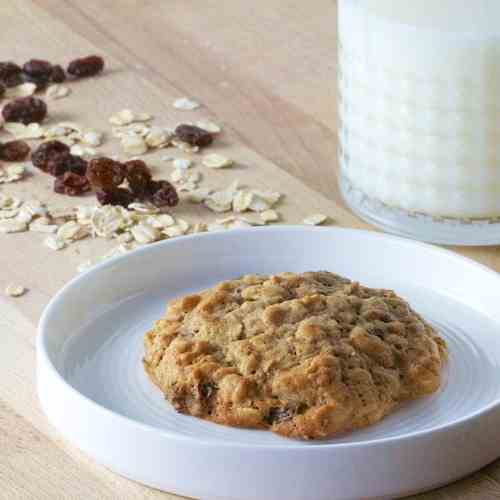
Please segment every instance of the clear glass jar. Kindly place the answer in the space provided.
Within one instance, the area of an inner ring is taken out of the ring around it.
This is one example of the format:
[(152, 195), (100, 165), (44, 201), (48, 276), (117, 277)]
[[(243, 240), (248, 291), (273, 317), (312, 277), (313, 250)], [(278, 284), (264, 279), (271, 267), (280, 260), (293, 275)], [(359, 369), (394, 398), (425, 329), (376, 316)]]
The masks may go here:
[(500, 17), (500, 3), (495, 0), (439, 0), (339, 0), (338, 44), (340, 188), (344, 198), (351, 209), (365, 220), (390, 232), (435, 243), (473, 245), (500, 244), (500, 29), (497, 22)]

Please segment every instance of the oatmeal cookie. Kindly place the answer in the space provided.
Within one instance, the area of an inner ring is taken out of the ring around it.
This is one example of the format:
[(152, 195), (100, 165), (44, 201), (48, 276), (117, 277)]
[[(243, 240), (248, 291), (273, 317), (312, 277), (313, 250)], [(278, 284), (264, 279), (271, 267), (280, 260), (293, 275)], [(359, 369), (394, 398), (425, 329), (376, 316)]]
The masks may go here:
[(284, 436), (306, 439), (328, 438), (340, 433), (374, 424), (393, 411), (400, 402), (435, 392), (440, 387), (441, 371), (447, 356), (446, 345), (433, 328), (409, 307), (408, 303), (389, 290), (371, 289), (329, 272), (310, 272), (301, 274), (284, 273), (272, 276), (247, 275), (239, 279), (223, 282), (208, 290), (174, 300), (168, 306), (167, 312), (146, 335), (144, 366), (151, 379), (161, 390), (177, 411), (226, 425), (268, 429)]

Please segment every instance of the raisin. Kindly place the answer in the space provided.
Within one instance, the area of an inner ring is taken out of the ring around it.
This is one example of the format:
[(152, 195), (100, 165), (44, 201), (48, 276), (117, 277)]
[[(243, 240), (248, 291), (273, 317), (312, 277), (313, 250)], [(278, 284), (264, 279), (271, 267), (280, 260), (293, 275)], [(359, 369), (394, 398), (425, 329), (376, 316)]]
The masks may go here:
[(61, 83), (65, 81), (66, 79), (66, 75), (64, 70), (61, 65), (56, 65), (52, 67), (51, 77), (51, 81), (55, 83)]
[(2, 98), (5, 93), (6, 89), (4, 85), (1, 82), (0, 85), (0, 98)]
[(31, 59), (24, 64), (22, 68), (23, 72), (28, 75), (35, 78), (39, 77), (43, 77), (50, 78), (52, 71), (52, 67), (51, 63), (45, 60), (35, 59)]
[(265, 418), (265, 421), (271, 425), (276, 423), (280, 423), (288, 420), (292, 418), (291, 413), (289, 409), (276, 407), (271, 407), (268, 414)]
[(23, 72), (22, 75), (22, 80), (23, 82), (32, 83), (36, 85), (36, 90), (38, 91), (42, 90), (46, 88), (50, 81), (50, 77), (44, 75), (38, 76), (33, 76)]
[(44, 101), (35, 97), (24, 97), (13, 100), (2, 109), (2, 114), (6, 122), (20, 122), (26, 125), (33, 122), (41, 123), (47, 114), (47, 107)]
[(22, 69), (16, 64), (12, 62), (9, 61), (5, 62), (0, 62), (0, 81), (7, 87), (12, 87), (18, 85), (22, 82)]
[(148, 195), (148, 188), (152, 178), (152, 175), (150, 170), (142, 160), (130, 160), (125, 163), (126, 171), (126, 177), (131, 190), (137, 197), (142, 198)]
[(213, 141), (213, 135), (209, 132), (199, 127), (193, 125), (181, 124), (175, 130), (176, 135), (180, 140), (189, 144), (193, 146), (204, 147), (210, 145)]
[(179, 198), (175, 188), (170, 182), (163, 180), (158, 181), (150, 181), (148, 188), (148, 198), (155, 206), (160, 207), (166, 206), (173, 207), (178, 204)]
[(92, 55), (87, 57), (73, 60), (68, 66), (67, 73), (77, 78), (88, 77), (93, 76), (97, 74), (103, 70), (104, 66), (104, 61), (102, 57), (96, 55)]
[(56, 165), (60, 164), (65, 155), (69, 155), (70, 149), (67, 145), (59, 141), (53, 140), (42, 143), (32, 154), (31, 160), (34, 166), (47, 173), (54, 175), (60, 175), (67, 170), (58, 171)]
[(80, 157), (69, 153), (59, 153), (51, 157), (46, 164), (46, 172), (56, 177), (60, 176), (67, 172), (71, 172), (85, 177), (87, 169), (87, 161)]
[(87, 170), (88, 166), (88, 162), (80, 156), (68, 154), (65, 160), (65, 167), (68, 169), (66, 170), (85, 177)]
[(134, 202), (135, 198), (134, 194), (127, 189), (117, 187), (110, 190), (103, 191), (97, 191), (96, 194), (97, 199), (101, 205), (119, 205), (127, 208), (130, 204)]
[(0, 159), (7, 161), (11, 161), (16, 162), (24, 160), (29, 155), (30, 151), (30, 147), (25, 141), (19, 140), (13, 140), (0, 145)]
[(56, 193), (69, 195), (72, 196), (77, 196), (82, 194), (90, 190), (90, 185), (88, 179), (84, 176), (79, 175), (71, 172), (67, 172), (62, 175), (56, 177), (54, 184), (54, 190)]
[(109, 158), (103, 157), (91, 160), (89, 163), (86, 174), (89, 181), (94, 188), (101, 190), (110, 190), (116, 187), (122, 183), (125, 177), (125, 168), (123, 164)]

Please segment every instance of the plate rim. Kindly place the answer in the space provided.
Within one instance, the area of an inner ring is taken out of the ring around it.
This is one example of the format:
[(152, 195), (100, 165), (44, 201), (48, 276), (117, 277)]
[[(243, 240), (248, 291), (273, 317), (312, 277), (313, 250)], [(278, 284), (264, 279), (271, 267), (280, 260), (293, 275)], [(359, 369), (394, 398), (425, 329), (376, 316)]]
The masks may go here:
[(322, 441), (318, 443), (314, 441), (300, 441), (289, 439), (282, 443), (270, 444), (247, 443), (228, 441), (217, 442), (181, 434), (146, 423), (114, 411), (102, 405), (73, 387), (65, 377), (61, 375), (50, 359), (47, 346), (48, 326), (52, 312), (64, 298), (66, 291), (85, 279), (89, 279), (102, 270), (129, 259), (131, 255), (137, 255), (150, 252), (153, 248), (175, 245), (181, 241), (233, 237), (243, 233), (282, 231), (287, 232), (334, 232), (348, 234), (360, 234), (369, 238), (391, 241), (404, 246), (419, 247), (428, 252), (437, 254), (484, 272), (497, 279), (500, 287), (500, 274), (487, 266), (445, 248), (395, 235), (370, 230), (338, 227), (324, 227), (280, 224), (272, 226), (239, 229), (186, 235), (182, 237), (153, 243), (136, 249), (126, 254), (112, 257), (75, 276), (54, 295), (44, 309), (38, 323), (36, 343), (37, 370), (42, 363), (64, 390), (79, 398), (92, 409), (103, 413), (124, 423), (138, 427), (145, 431), (160, 434), (166, 438), (183, 442), (187, 441), (200, 446), (239, 449), (256, 449), (274, 452), (293, 451), (298, 453), (323, 450), (325, 452), (337, 449), (357, 449), (394, 444), (420, 438), (427, 438), (434, 434), (464, 426), (479, 418), (485, 417), (491, 412), (500, 409), (500, 395), (494, 401), (470, 414), (431, 428), (388, 437), (375, 438), (360, 442), (339, 443)]

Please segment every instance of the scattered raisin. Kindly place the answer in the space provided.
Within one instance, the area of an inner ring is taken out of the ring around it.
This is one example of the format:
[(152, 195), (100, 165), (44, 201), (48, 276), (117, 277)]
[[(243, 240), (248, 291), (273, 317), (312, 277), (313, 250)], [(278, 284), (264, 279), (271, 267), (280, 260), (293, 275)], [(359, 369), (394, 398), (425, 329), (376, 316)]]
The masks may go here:
[(86, 175), (93, 188), (103, 190), (110, 190), (116, 187), (122, 183), (125, 177), (125, 168), (123, 164), (109, 158), (104, 157), (100, 158), (97, 158), (90, 161), (88, 166)]
[(84, 176), (79, 175), (71, 172), (67, 172), (62, 175), (56, 177), (54, 184), (54, 190), (56, 193), (69, 195), (72, 196), (77, 196), (82, 194), (90, 190), (90, 185), (88, 179)]
[[(52, 155), (45, 164), (44, 171), (49, 174), (55, 177), (60, 176), (69, 171), (68, 166), (68, 161), (71, 154), (66, 152)], [(73, 173), (78, 173), (77, 171)]]
[(70, 149), (66, 144), (56, 140), (53, 140), (42, 143), (32, 154), (31, 160), (34, 166), (47, 173), (54, 175), (60, 175), (67, 170), (58, 171), (56, 165), (61, 163), (64, 156), (69, 155)]
[(119, 205), (127, 208), (130, 204), (134, 202), (135, 198), (134, 194), (127, 189), (117, 187), (110, 190), (102, 191), (97, 191), (96, 194), (97, 199), (101, 205)]
[(176, 135), (180, 140), (189, 144), (193, 146), (204, 147), (210, 145), (213, 141), (213, 135), (209, 132), (199, 127), (193, 125), (181, 124), (175, 130)]
[(266, 422), (267, 422), (271, 425), (276, 423), (280, 423), (288, 420), (292, 418), (292, 416), (289, 409), (276, 407), (271, 407), (268, 414), (265, 418)]
[(47, 114), (47, 107), (44, 101), (35, 97), (24, 97), (13, 100), (2, 109), (2, 114), (6, 122), (20, 122), (26, 125), (33, 122), (41, 123)]
[(7, 87), (12, 87), (18, 85), (22, 82), (22, 69), (16, 64), (7, 60), (6, 62), (0, 62), (0, 81)]
[(50, 78), (52, 71), (52, 67), (51, 63), (45, 60), (35, 59), (31, 59), (25, 63), (22, 68), (23, 72), (28, 75), (34, 77), (43, 77)]
[(59, 65), (54, 65), (52, 68), (51, 77), (51, 81), (55, 83), (61, 83), (65, 81), (66, 79), (66, 75), (64, 69)]
[(68, 154), (65, 160), (65, 166), (68, 171), (85, 177), (88, 167), (88, 163), (85, 159), (80, 156)]
[(52, 156), (46, 164), (46, 172), (56, 177), (60, 176), (67, 172), (71, 172), (85, 177), (87, 168), (87, 161), (80, 157), (69, 153), (60, 153)]
[(16, 162), (24, 160), (29, 155), (30, 151), (30, 147), (25, 141), (19, 140), (13, 140), (0, 145), (0, 159), (5, 161), (9, 161)]
[(149, 199), (152, 203), (158, 207), (168, 206), (173, 207), (178, 204), (179, 198), (175, 188), (171, 183), (165, 180), (158, 181), (152, 181), (149, 183), (148, 190)]
[(152, 179), (152, 175), (150, 170), (142, 160), (130, 160), (125, 163), (126, 171), (126, 177), (131, 190), (137, 197), (142, 198), (147, 196), (149, 185)]
[(87, 57), (73, 60), (68, 66), (67, 71), (69, 74), (77, 78), (88, 77), (93, 76), (97, 74), (103, 70), (104, 66), (104, 61), (102, 57), (96, 55), (92, 55)]
[(36, 85), (36, 90), (39, 91), (45, 89), (49, 83), (51, 77), (43, 75), (39, 76), (33, 76), (23, 72), (22, 75), (22, 81), (28, 83), (32, 83)]

